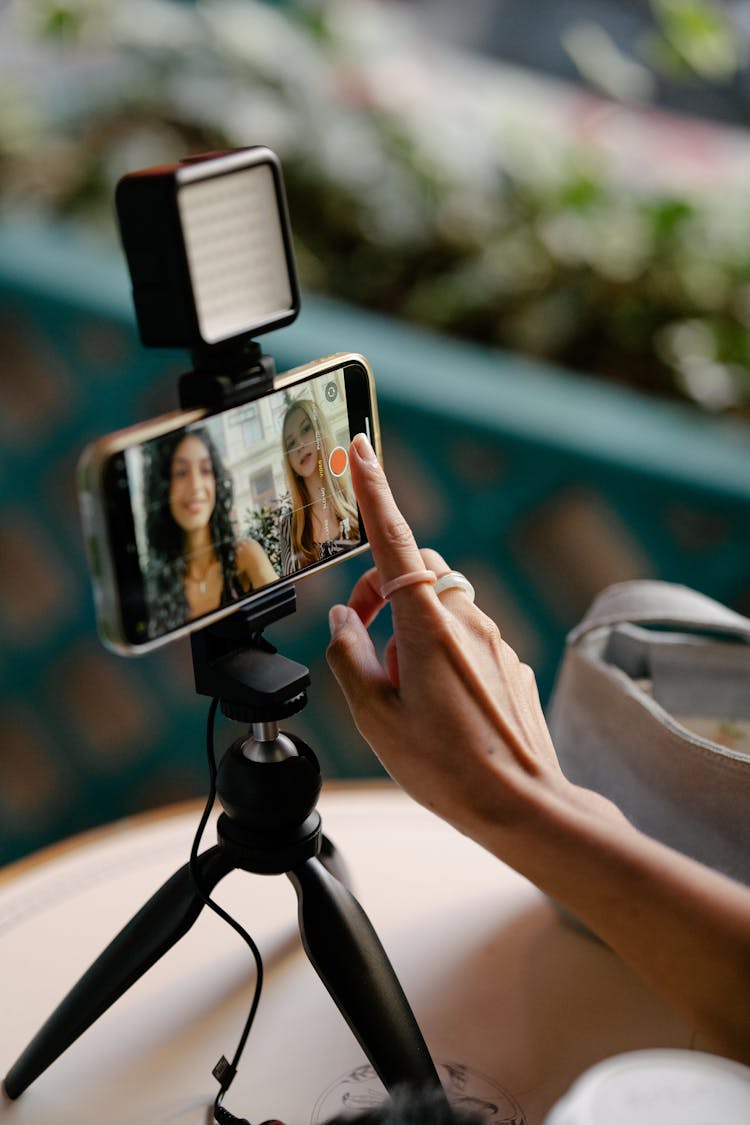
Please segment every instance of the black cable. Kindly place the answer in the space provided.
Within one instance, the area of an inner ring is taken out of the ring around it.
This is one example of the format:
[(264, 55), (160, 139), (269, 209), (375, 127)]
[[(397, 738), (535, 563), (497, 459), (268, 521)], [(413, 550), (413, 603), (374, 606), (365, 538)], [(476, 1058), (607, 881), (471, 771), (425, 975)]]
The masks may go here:
[(257, 1011), (263, 983), (263, 967), (260, 951), (251, 936), (239, 923), (211, 898), (201, 885), (197, 865), (198, 849), (216, 798), (217, 769), (214, 746), (214, 724), (219, 702), (218, 698), (213, 698), (208, 710), (206, 745), (210, 780), (208, 797), (192, 844), (189, 861), (189, 869), (196, 890), (202, 901), (237, 932), (250, 948), (256, 965), (256, 978), (251, 1006), (231, 1063), (223, 1055), (212, 1072), (221, 1086), (214, 1103), (214, 1117), (218, 1120), (242, 1125), (242, 1122), (221, 1106), (221, 1102), (234, 1077)]
[(220, 1105), (214, 1105), (214, 1115), (217, 1125), (252, 1125), (246, 1118), (239, 1119), (224, 1107)]

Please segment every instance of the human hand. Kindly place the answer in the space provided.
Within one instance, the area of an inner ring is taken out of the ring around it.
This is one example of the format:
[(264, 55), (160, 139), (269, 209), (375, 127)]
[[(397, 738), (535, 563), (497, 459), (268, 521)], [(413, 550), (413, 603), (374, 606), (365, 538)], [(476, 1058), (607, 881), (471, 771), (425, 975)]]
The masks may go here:
[(567, 786), (558, 764), (540, 704), (533, 673), (503, 640), (496, 625), (458, 589), (448, 589), (438, 597), (430, 583), (411, 584), (391, 593), (393, 632), (380, 663), (367, 629), (385, 604), (380, 587), (401, 575), (430, 568), (439, 578), (451, 570), (437, 552), (418, 549), (411, 531), (395, 503), (384, 474), (366, 438), (359, 434), (352, 443), (350, 460), (353, 483), (376, 565), (355, 584), (348, 606), (333, 606), (330, 616), (332, 638), (327, 656), (357, 727), (393, 778), (417, 800), (469, 835), (481, 840), (487, 827), (511, 826), (534, 807), (537, 792)]
[(367, 629), (385, 603), (379, 589), (403, 574), (430, 569), (443, 576), (450, 570), (438, 553), (419, 549), (392, 497), (385, 476), (367, 442), (359, 434), (351, 446), (351, 474), (376, 565), (355, 584), (348, 607), (333, 606), (328, 659), (359, 729), (394, 779), (416, 799), (534, 882), (596, 933), (696, 1028), (705, 1034), (711, 1049), (750, 1062), (750, 1023), (747, 1003), (750, 894), (746, 888), (641, 834), (606, 797), (567, 782), (559, 767), (540, 705), (533, 674), (502, 639), (497, 628), (459, 589), (448, 589), (439, 597), (428, 583), (405, 586), (391, 593), (393, 632), (380, 663)]

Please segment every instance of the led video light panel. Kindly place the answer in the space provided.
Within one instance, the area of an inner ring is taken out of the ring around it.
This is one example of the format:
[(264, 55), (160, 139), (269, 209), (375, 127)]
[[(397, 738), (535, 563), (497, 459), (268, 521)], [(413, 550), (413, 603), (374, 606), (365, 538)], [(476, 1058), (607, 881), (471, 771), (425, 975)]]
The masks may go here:
[(205, 342), (211, 344), (233, 337), (291, 308), (293, 303), (277, 198), (271, 169), (266, 163), (181, 185), (177, 197), (200, 331)]

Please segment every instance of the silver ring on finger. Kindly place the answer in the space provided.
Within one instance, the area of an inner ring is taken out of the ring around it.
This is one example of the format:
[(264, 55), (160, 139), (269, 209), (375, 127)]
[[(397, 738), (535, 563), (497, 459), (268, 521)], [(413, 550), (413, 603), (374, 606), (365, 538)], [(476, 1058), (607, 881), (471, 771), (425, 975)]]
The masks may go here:
[(438, 579), (434, 586), (435, 593), (439, 596), (447, 590), (455, 588), (461, 590), (469, 599), (472, 604), (475, 600), (475, 590), (473, 586), (461, 572), (455, 571), (450, 572)]

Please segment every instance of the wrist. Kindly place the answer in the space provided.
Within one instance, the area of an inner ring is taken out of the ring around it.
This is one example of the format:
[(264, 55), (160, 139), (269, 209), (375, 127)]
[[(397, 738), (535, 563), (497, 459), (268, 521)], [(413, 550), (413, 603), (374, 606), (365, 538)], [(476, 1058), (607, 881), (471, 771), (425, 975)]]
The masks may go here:
[[(605, 796), (570, 782), (558, 769), (543, 776), (525, 777), (516, 786), (514, 815), (501, 819), (486, 814), (474, 838), (485, 847), (555, 898), (578, 883), (581, 871), (591, 865), (606, 864), (615, 838), (621, 848), (624, 837), (638, 834), (619, 808)], [(506, 809), (509, 803), (506, 791), (503, 804)]]

